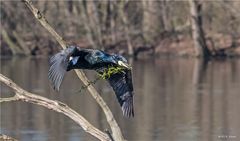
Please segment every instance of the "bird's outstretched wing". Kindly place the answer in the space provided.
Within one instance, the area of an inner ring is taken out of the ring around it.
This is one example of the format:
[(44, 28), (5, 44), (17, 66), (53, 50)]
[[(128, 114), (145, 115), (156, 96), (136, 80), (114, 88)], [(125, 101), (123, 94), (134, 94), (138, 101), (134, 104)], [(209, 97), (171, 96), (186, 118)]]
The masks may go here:
[(80, 49), (80, 48), (73, 46), (71, 46), (67, 48), (54, 55), (54, 56), (50, 58), (50, 68), (48, 74), (49, 80), (50, 80), (52, 84), (54, 89), (58, 91), (59, 91), (59, 89), (63, 79), (68, 67), (70, 57), (80, 56), (88, 54), (91, 51), (87, 49)]
[(113, 74), (107, 79), (110, 84), (115, 92), (116, 95), (119, 103), (120, 103), (123, 113), (124, 116), (129, 117), (134, 117), (133, 97), (133, 90), (132, 77), (131, 70), (125, 70), (124, 72), (120, 72), (115, 74)]
[(66, 73), (69, 60), (70, 56), (75, 52), (76, 48), (72, 47), (70, 47), (68, 48), (63, 50), (56, 54), (50, 58), (50, 68), (48, 73), (48, 77), (52, 84), (54, 89), (58, 91), (59, 91), (60, 86), (65, 74)]

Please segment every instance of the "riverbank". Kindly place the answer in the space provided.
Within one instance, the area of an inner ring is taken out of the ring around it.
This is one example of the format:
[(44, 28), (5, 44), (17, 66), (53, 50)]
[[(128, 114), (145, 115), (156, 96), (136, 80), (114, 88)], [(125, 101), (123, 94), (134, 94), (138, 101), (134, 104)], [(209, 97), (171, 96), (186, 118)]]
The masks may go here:
[[(133, 44), (134, 50), (134, 56), (139, 58), (143, 58), (155, 56), (187, 56), (194, 57), (195, 53), (193, 42), (190, 36), (178, 35), (180, 36), (169, 37), (156, 41), (156, 45), (143, 45), (143, 43), (137, 43)], [(238, 39), (233, 42), (232, 38), (228, 35), (216, 34), (213, 36), (206, 37), (209, 50), (211, 51), (213, 55), (217, 55), (215, 54), (231, 57), (240, 56), (240, 39)], [(32, 56), (48, 56), (53, 54), (61, 49), (57, 43), (52, 41), (48, 38), (44, 39), (44, 38), (37, 41), (39, 42), (33, 41), (29, 41), (31, 40), (26, 41), (27, 48), (31, 51), (29, 55)], [(127, 43), (123, 41), (124, 42), (117, 43), (113, 45), (107, 45), (102, 49), (110, 53), (117, 53), (122, 54), (127, 56)], [(68, 45), (75, 45), (79, 46), (83, 48), (92, 48), (86, 39), (80, 40), (69, 40)], [(6, 43), (1, 41), (1, 56), (8, 56), (12, 54), (10, 49)], [(21, 48), (20, 46), (17, 48)]]

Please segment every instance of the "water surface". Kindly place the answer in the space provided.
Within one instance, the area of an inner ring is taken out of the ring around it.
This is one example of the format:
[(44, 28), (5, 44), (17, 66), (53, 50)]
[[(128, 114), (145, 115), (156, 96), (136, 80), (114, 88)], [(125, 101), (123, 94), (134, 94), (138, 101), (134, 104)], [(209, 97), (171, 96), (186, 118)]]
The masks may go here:
[[(95, 86), (109, 106), (121, 128), (125, 137), (131, 141), (216, 141), (223, 140), (240, 141), (240, 114), (239, 110), (240, 104), (240, 60), (236, 59), (230, 59), (218, 61), (211, 61), (206, 64), (197, 59), (163, 58), (151, 60), (153, 59), (133, 61), (133, 74), (135, 93), (135, 119), (125, 119), (110, 87), (105, 81), (96, 82)], [(77, 92), (82, 85), (73, 72), (68, 73), (65, 78), (59, 93), (53, 91), (48, 81), (47, 74), (49, 66), (47, 58), (1, 58), (1, 73), (10, 78), (26, 90), (51, 99), (56, 99), (65, 103), (88, 119), (93, 125), (102, 130), (109, 128), (104, 115), (102, 111), (90, 95), (85, 91), (79, 93)], [(82, 141), (97, 140), (90, 135), (86, 133), (76, 124), (70, 119), (60, 114), (45, 108), (23, 102), (1, 103), (1, 127), (0, 132), (11, 136), (23, 141)], [(9, 88), (1, 84), (1, 97), (5, 97), (13, 95)], [(87, 71), (88, 77), (92, 80), (96, 79), (94, 71)]]

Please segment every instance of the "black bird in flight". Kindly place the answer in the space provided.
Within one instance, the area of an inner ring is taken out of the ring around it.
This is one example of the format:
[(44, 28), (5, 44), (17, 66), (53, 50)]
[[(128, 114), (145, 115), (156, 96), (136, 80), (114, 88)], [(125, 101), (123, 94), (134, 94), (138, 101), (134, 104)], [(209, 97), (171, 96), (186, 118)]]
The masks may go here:
[(115, 92), (116, 96), (121, 107), (123, 112), (123, 116), (129, 117), (134, 116), (133, 99), (133, 86), (132, 81), (131, 68), (128, 64), (126, 59), (120, 55), (115, 54), (111, 55), (99, 50), (91, 49), (82, 49), (79, 47), (71, 46), (63, 50), (51, 57), (50, 62), (50, 68), (48, 74), (49, 79), (52, 83), (55, 90), (59, 91), (60, 86), (64, 77), (65, 73), (73, 69), (85, 69), (94, 70), (103, 75), (109, 68), (114, 67), (118, 67), (122, 68), (121, 71), (112, 74), (105, 79), (110, 83), (110, 84)]

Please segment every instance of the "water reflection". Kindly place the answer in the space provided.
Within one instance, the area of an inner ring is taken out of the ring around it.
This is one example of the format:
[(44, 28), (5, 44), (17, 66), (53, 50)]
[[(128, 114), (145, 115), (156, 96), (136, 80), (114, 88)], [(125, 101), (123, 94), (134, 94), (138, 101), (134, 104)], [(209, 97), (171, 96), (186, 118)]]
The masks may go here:
[[(240, 136), (240, 113), (238, 109), (240, 106), (239, 83), (240, 85), (240, 60), (232, 59), (221, 61), (213, 61), (205, 63), (197, 59), (184, 59), (164, 58), (166, 59), (146, 60), (133, 61), (134, 77), (136, 116), (134, 119), (129, 119), (123, 118), (121, 110), (109, 85), (103, 81), (97, 83), (95, 86), (109, 105), (115, 116), (124, 134), (128, 140), (139, 141), (150, 141), (154, 140), (175, 141), (213, 141), (226, 140), (220, 136), (230, 135), (231, 140), (239, 140)], [(1, 59), (1, 73), (11, 78), (18, 84), (27, 90), (52, 99), (57, 99), (64, 102), (88, 119), (94, 125), (102, 130), (108, 128), (105, 118), (101, 110), (95, 102), (87, 92), (76, 93), (82, 85), (73, 72), (67, 74), (61, 88), (60, 94), (54, 92), (50, 86), (47, 78), (48, 64), (47, 58), (12, 58), (8, 59)], [(78, 126), (73, 121), (62, 115), (44, 108), (30, 104), (21, 102), (1, 103), (1, 130), (0, 132), (14, 137), (20, 140), (28, 141), (67, 141), (90, 140), (95, 140), (93, 137), (87, 134)], [(1, 97), (8, 96), (12, 94), (10, 90), (1, 84)], [(88, 72), (89, 79), (94, 79), (94, 72)]]

